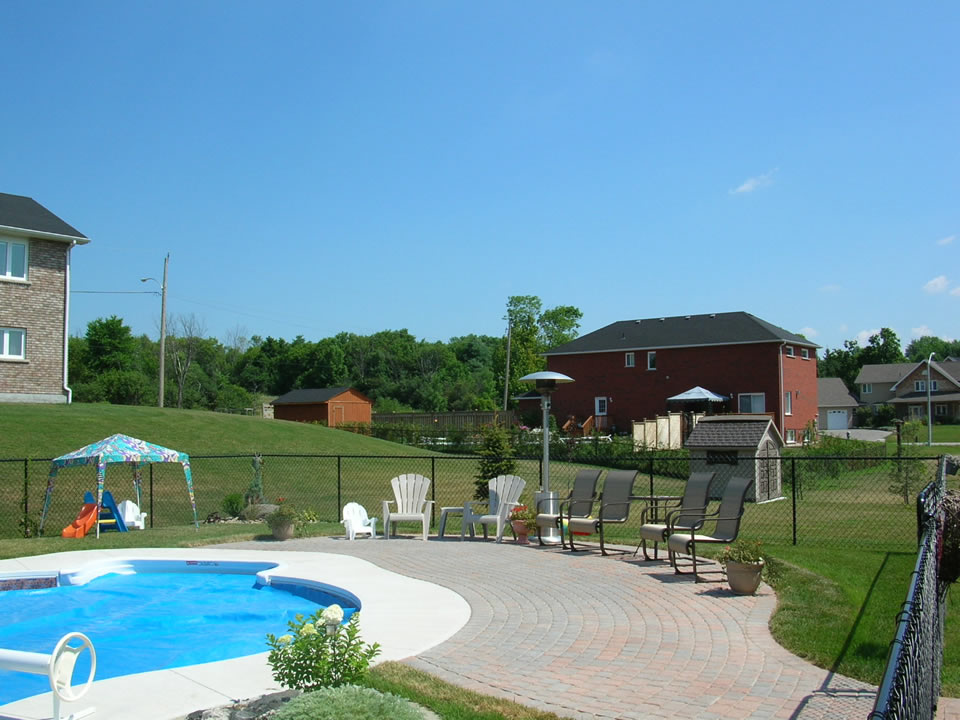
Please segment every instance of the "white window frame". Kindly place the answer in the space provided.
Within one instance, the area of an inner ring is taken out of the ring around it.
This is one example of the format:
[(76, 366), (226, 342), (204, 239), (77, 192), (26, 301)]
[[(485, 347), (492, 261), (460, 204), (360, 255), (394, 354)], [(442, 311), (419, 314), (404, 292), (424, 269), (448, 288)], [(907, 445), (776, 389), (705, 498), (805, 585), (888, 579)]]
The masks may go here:
[[(738, 411), (744, 413), (757, 414), (766, 412), (765, 405), (765, 393), (740, 393), (738, 396)], [(753, 409), (753, 399), (759, 397), (763, 406), (762, 409), (758, 410)], [(743, 410), (743, 400), (748, 397), (751, 398), (751, 409), (746, 411)]]
[(635, 367), (635, 352), (625, 352), (625, 367), (630, 368)]
[(809, 360), (810, 356), (808, 348), (801, 348), (801, 358), (805, 360)]
[[(29, 276), (29, 241), (13, 239), (8, 236), (0, 236), (0, 241), (4, 246), (0, 248), (0, 276), (0, 280), (27, 281)], [(24, 271), (22, 276), (12, 274), (11, 268), (12, 262), (12, 250), (13, 246), (22, 246), (24, 249)]]
[(791, 358), (795, 357), (795, 350), (793, 346), (789, 345), (785, 346), (785, 353), (787, 357), (791, 357)]
[(908, 408), (908, 414), (911, 419), (916, 418), (921, 418), (925, 416), (925, 407), (920, 405), (910, 405)]
[(797, 440), (796, 439), (796, 429), (786, 429), (786, 436), (785, 440), (787, 444), (796, 444)]
[(926, 380), (916, 380), (914, 384), (914, 392), (926, 392)]
[(934, 417), (943, 417), (947, 416), (948, 412), (948, 404), (936, 404), (934, 407)]
[(656, 359), (657, 351), (647, 351), (647, 370), (650, 371), (650, 370), (655, 371), (657, 368)]
[(785, 415), (792, 415), (792, 391), (787, 391), (784, 396), (784, 411)]
[(605, 416), (608, 414), (608, 398), (599, 396), (595, 398), (595, 410), (594, 415), (598, 417)]
[[(0, 328), (0, 359), (26, 360), (26, 330), (21, 328)], [(14, 334), (19, 334), (20, 338), (20, 354), (10, 354), (10, 337)]]
[(872, 383), (861, 383), (861, 395), (872, 394)]

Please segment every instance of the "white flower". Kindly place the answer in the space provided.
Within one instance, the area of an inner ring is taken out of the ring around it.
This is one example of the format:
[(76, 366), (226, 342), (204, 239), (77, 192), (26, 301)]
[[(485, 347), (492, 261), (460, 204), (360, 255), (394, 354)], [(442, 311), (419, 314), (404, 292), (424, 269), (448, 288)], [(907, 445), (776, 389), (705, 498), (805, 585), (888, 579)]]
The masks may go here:
[(284, 636), (279, 637), (277, 641), (281, 646), (285, 646), (290, 644), (293, 640), (293, 636), (289, 634), (282, 635)]
[(342, 607), (337, 604), (332, 604), (322, 611), (321, 618), (325, 625), (338, 625), (342, 622), (344, 615)]
[(299, 632), (301, 636), (313, 635), (317, 633), (316, 629), (313, 623), (307, 623), (302, 626)]

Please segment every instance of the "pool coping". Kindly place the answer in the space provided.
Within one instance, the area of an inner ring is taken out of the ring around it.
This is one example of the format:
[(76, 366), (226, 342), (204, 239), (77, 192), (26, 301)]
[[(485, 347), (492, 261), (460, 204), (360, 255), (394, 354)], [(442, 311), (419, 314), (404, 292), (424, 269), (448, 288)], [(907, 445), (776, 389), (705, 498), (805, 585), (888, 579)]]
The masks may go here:
[[(395, 573), (353, 556), (331, 553), (260, 550), (142, 548), (134, 550), (92, 550), (57, 553), (0, 561), (0, 574), (20, 574), (24, 577), (77, 571), (109, 561), (161, 560), (278, 563), (268, 573), (278, 579), (294, 578), (345, 589), (361, 600), (361, 637), (368, 642), (379, 642), (382, 650), (376, 661), (399, 660), (416, 655), (449, 639), (468, 622), (472, 608), (462, 596), (450, 589)], [(169, 720), (200, 709), (233, 702), (282, 689), (271, 676), (265, 653), (200, 665), (154, 671), (95, 681), (88, 694), (76, 702), (63, 704), (62, 713), (77, 712), (93, 705), (97, 710), (95, 717), (136, 717), (140, 720)], [(52, 707), (51, 692), (0, 706), (0, 720), (44, 720), (50, 717)]]

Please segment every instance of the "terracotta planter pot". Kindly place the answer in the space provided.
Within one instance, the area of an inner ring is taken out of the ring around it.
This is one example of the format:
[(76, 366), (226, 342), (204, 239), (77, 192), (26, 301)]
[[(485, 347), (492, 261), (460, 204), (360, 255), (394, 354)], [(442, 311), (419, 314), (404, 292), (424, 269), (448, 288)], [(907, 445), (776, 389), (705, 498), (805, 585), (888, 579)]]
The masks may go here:
[(516, 536), (515, 542), (519, 544), (528, 544), (528, 537), (529, 531), (526, 525), (523, 521), (513, 520), (511, 523), (513, 530)]
[(729, 586), (734, 593), (740, 595), (751, 595), (755, 593), (760, 583), (763, 567), (763, 563), (741, 563), (729, 561), (726, 564), (726, 573)]
[(290, 539), (294, 536), (295, 524), (292, 520), (287, 523), (279, 523), (272, 526), (271, 530), (274, 538), (280, 540), (286, 540)]

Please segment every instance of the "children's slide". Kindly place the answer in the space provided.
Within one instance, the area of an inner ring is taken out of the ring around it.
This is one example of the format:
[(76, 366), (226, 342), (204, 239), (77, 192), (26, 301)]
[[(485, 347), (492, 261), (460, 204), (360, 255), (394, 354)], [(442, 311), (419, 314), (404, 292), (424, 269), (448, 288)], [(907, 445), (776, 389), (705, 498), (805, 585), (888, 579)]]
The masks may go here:
[(97, 518), (97, 503), (84, 503), (76, 518), (71, 525), (63, 529), (62, 533), (62, 537), (67, 538), (83, 538), (95, 523)]

